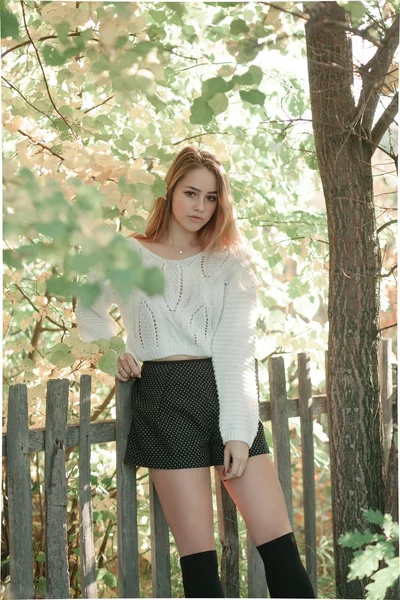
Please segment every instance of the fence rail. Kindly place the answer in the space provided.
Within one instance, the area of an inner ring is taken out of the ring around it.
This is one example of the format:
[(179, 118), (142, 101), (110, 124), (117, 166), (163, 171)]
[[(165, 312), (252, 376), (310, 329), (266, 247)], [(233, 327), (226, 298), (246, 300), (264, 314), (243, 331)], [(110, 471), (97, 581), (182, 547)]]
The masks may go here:
[[(122, 463), (132, 416), (130, 403), (133, 381), (124, 383), (116, 380), (116, 419), (91, 423), (91, 376), (82, 375), (80, 381), (80, 425), (67, 426), (69, 379), (51, 380), (47, 383), (45, 428), (29, 430), (27, 388), (23, 383), (9, 387), (7, 433), (3, 435), (3, 456), (7, 457), (6, 470), (8, 493), (8, 518), (10, 561), (10, 598), (34, 598), (32, 530), (32, 503), (29, 453), (45, 451), (44, 502), (45, 522), (46, 598), (70, 598), (68, 563), (67, 530), (67, 493), (66, 448), (79, 446), (79, 510), (81, 598), (97, 598), (96, 569), (93, 532), (90, 465), (91, 444), (116, 441), (118, 577), (118, 596), (122, 598), (139, 598), (140, 594), (137, 501), (136, 470)], [(309, 353), (298, 353), (298, 384), (299, 396), (288, 400), (286, 396), (286, 381), (283, 357), (271, 357), (268, 362), (270, 402), (260, 402), (260, 417), (263, 422), (271, 421), (275, 464), (282, 487), (290, 519), (293, 527), (291, 464), (288, 418), (300, 417), (301, 429), (306, 566), (315, 590), (317, 591), (316, 517), (313, 430), (313, 417), (327, 412), (327, 399), (325, 395), (312, 396)], [(219, 536), (223, 550), (221, 562), (221, 580), (226, 597), (240, 597), (238, 521), (236, 507), (214, 469)], [(150, 478), (149, 484), (153, 597), (172, 597), (171, 588), (169, 531), (156, 490)], [(381, 345), (380, 378), (385, 382), (381, 389), (385, 432), (388, 437), (392, 431), (392, 413), (396, 390), (392, 383), (390, 360), (391, 340), (383, 339)], [(263, 563), (247, 531), (248, 595), (255, 598), (267, 597), (267, 587)]]

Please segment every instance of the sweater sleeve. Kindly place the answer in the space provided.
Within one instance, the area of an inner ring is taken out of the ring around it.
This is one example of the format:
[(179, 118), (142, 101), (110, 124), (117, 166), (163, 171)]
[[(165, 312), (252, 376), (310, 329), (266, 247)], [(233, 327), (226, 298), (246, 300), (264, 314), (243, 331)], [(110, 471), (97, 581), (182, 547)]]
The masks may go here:
[(75, 309), (76, 318), (82, 340), (86, 342), (94, 341), (100, 338), (109, 339), (117, 334), (117, 323), (109, 314), (109, 310), (112, 304), (117, 304), (116, 294), (113, 291), (110, 286), (101, 281), (94, 269), (88, 274), (88, 283), (98, 283), (102, 286), (100, 294), (93, 305), (91, 309), (83, 308), (81, 301), (78, 297)]
[(257, 285), (252, 273), (241, 269), (239, 273), (227, 285), (222, 314), (213, 338), (212, 347), (212, 357), (219, 399), (220, 413), (219, 425), (222, 439), (224, 444), (231, 440), (245, 441), (251, 447), (257, 433), (259, 420), (259, 413), (255, 357), (255, 335), (257, 315)]

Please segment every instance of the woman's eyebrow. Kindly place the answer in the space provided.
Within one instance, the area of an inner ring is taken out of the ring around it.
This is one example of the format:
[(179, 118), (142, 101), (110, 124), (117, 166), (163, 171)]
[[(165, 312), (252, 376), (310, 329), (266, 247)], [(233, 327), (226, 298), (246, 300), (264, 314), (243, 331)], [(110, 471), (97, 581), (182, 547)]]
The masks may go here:
[[(192, 186), (185, 186), (199, 192), (202, 191)], [(217, 193), (217, 191), (215, 190), (213, 191), (206, 192), (209, 193)]]

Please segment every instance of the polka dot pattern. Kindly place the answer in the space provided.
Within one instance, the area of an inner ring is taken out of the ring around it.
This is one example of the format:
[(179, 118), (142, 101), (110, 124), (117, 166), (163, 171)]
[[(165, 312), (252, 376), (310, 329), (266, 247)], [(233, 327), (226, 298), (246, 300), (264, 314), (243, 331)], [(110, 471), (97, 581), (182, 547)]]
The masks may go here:
[[(141, 377), (134, 380), (131, 403), (133, 418), (128, 437), (124, 463), (128, 465), (165, 469), (194, 468), (224, 464), (224, 446), (219, 429), (219, 400), (212, 359), (210, 358), (163, 361), (144, 361), (142, 365)], [(249, 457), (270, 452), (266, 440), (262, 420), (259, 421), (257, 434), (249, 451)]]

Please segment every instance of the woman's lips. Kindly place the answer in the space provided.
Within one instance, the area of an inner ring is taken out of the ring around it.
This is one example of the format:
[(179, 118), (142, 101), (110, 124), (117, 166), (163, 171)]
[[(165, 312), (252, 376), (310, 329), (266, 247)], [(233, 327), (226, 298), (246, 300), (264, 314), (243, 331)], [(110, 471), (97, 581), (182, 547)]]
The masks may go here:
[(203, 219), (199, 217), (189, 216), (190, 219), (196, 222), (201, 222)]

